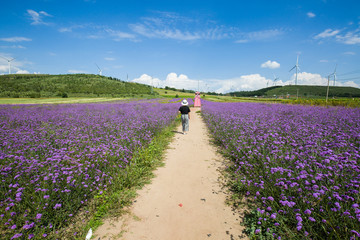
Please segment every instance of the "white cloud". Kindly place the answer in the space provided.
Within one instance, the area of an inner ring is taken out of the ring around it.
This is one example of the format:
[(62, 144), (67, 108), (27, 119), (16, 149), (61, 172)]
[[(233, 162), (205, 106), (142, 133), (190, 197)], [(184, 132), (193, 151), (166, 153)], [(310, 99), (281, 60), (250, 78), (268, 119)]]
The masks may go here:
[(256, 31), (245, 33), (239, 33), (241, 39), (240, 39), (234, 42), (236, 43), (245, 43), (255, 41), (267, 41), (272, 40), (284, 34), (284, 31), (279, 29), (270, 29), (266, 30)]
[[(147, 74), (144, 74), (130, 81), (135, 82), (164, 88), (166, 86), (178, 89), (197, 90), (199, 85), (200, 92), (210, 92), (225, 93), (239, 91), (252, 91), (274, 85), (274, 80), (265, 78), (259, 74), (254, 74), (244, 75), (229, 79), (212, 79), (198, 80), (189, 78), (187, 75), (181, 74), (171, 73), (168, 74), (165, 80), (153, 77)], [(327, 85), (327, 78), (315, 73), (301, 72), (303, 73), (298, 73), (298, 85), (320, 85), (324, 86)], [(294, 85), (295, 81), (295, 73), (290, 79), (285, 81), (281, 80), (276, 80), (276, 85), (280, 86), (287, 85)], [(357, 83), (350, 82), (337, 82), (336, 86), (348, 86), (359, 87)]]
[(349, 32), (347, 33), (343, 36), (336, 36), (336, 39), (341, 42), (345, 44), (352, 45), (356, 44), (360, 44), (360, 36), (356, 31), (354, 32)]
[(199, 81), (195, 80), (189, 79), (187, 75), (182, 74), (178, 75), (175, 73), (169, 73), (165, 81), (165, 86), (173, 87), (179, 89), (197, 89), (198, 83), (200, 85)]
[(131, 80), (131, 82), (135, 82), (154, 86), (155, 87), (164, 87), (166, 86), (175, 88), (180, 89), (197, 89), (198, 83), (198, 81), (196, 80), (189, 79), (186, 75), (182, 74), (178, 75), (175, 73), (169, 73), (166, 78), (165, 80), (161, 80), (158, 78), (154, 78), (149, 75), (145, 74), (142, 75), (138, 78)]
[(348, 86), (358, 88), (360, 88), (359, 84), (354, 83), (356, 82), (350, 81), (346, 81), (348, 82), (340, 83), (342, 82), (337, 82), (336, 85), (339, 86)]
[(355, 52), (347, 51), (349, 52), (345, 52), (342, 54), (347, 55), (356, 55), (356, 53)]
[(249, 91), (267, 87), (267, 85), (271, 86), (273, 84), (273, 80), (267, 79), (259, 74), (251, 74), (249, 75), (243, 75), (239, 77), (230, 79), (222, 80), (216, 80), (212, 82), (213, 87), (209, 87), (215, 89), (215, 92), (220, 93), (232, 92), (237, 91)]
[(235, 43), (247, 43), (250, 41), (247, 39), (243, 39), (239, 40), (236, 40)]
[(15, 73), (17, 74), (28, 74), (30, 73), (26, 70), (20, 70)]
[(275, 69), (280, 67), (280, 64), (278, 62), (274, 61), (271, 61), (269, 60), (265, 62), (266, 63), (261, 64), (261, 68), (266, 68)]
[(217, 40), (236, 37), (240, 33), (239, 29), (234, 27), (228, 27), (221, 25), (217, 25), (216, 22), (210, 20), (202, 21), (201, 18), (195, 18), (180, 16), (179, 14), (168, 12), (154, 12), (158, 15), (151, 17), (142, 18), (142, 21), (137, 23), (128, 25), (133, 32), (137, 34), (148, 38), (171, 39), (185, 41), (191, 41), (203, 39), (213, 40)]
[(30, 17), (32, 21), (31, 25), (48, 25), (48, 23), (44, 22), (43, 19), (45, 17), (51, 17), (53, 16), (44, 11), (37, 12), (33, 10), (29, 9), (28, 8), (27, 12)]
[(13, 42), (19, 42), (28, 41), (32, 41), (32, 39), (24, 37), (11, 37), (9, 38), (0, 38), (0, 41)]
[(1, 65), (0, 63), (0, 72), (4, 73), (8, 73), (8, 65), (7, 64)]
[[(332, 38), (339, 42), (344, 44), (351, 45), (360, 44), (360, 28), (357, 28), (356, 30), (344, 32), (347, 30), (346, 29), (338, 30), (327, 29), (324, 31), (318, 34), (313, 38), (315, 39), (319, 39)], [(343, 32), (342, 34), (339, 33)]]
[(316, 15), (312, 12), (308, 12), (307, 15), (309, 18), (314, 18)]
[(192, 40), (196, 40), (202, 38), (200, 34), (192, 32), (186, 31), (185, 32), (178, 29), (172, 29), (168, 27), (167, 27), (156, 29), (155, 26), (146, 26), (143, 24), (130, 24), (129, 27), (136, 33), (144, 36), (150, 38), (161, 38), (166, 39), (185, 40), (183, 41)]
[[(327, 78), (323, 77), (319, 74), (314, 73), (300, 72), (302, 73), (298, 73), (298, 79), (297, 81), (299, 85), (327, 85)], [(296, 74), (294, 74), (290, 77), (292, 78), (284, 83), (286, 85), (292, 84), (292, 86), (295, 82)]]
[(315, 39), (326, 38), (335, 36), (340, 33), (340, 30), (338, 30), (326, 29), (326, 30), (320, 33), (314, 37)]
[[(258, 74), (244, 75), (237, 78), (229, 79), (222, 80), (218, 79), (199, 80), (191, 79), (185, 74), (177, 74), (172, 72), (168, 74), (165, 80), (161, 80), (158, 78), (154, 78), (149, 75), (144, 74), (137, 78), (130, 81), (154, 86), (155, 87), (166, 87), (164, 86), (172, 87), (178, 89), (189, 89), (196, 90), (200, 89), (200, 91), (224, 93), (228, 92), (244, 90), (248, 91), (266, 87), (268, 85), (272, 87), (273, 81), (261, 76)], [(279, 85), (283, 82), (279, 81)]]
[(318, 61), (322, 63), (327, 63), (329, 61), (325, 59)]
[(131, 82), (135, 82), (152, 86), (157, 87), (164, 87), (163, 82), (158, 78), (154, 78), (149, 75), (145, 74), (143, 74), (138, 78), (134, 78), (136, 79), (131, 80)]
[(121, 31), (117, 31), (110, 29), (106, 29), (106, 32), (110, 34), (112, 36), (113, 36), (115, 41), (120, 41), (126, 39), (134, 39), (136, 38), (134, 34), (126, 33)]
[(116, 58), (108, 57), (103, 58), (107, 61), (112, 61), (116, 60)]
[(72, 29), (74, 28), (68, 27), (61, 27), (63, 28), (59, 28), (58, 31), (62, 33), (65, 32), (72, 32)]
[(0, 46), (0, 48), (7, 49), (25, 49), (27, 48), (21, 45), (12, 45), (10, 46)]

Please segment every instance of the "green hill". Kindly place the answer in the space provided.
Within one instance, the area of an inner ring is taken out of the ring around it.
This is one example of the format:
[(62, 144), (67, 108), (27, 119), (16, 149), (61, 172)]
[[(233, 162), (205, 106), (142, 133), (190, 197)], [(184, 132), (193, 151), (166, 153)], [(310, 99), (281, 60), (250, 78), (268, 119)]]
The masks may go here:
[[(229, 94), (239, 97), (259, 96), (270, 97), (279, 96), (285, 97), (289, 95), (291, 97), (298, 96), (302, 98), (306, 97), (309, 98), (321, 98), (326, 97), (327, 90), (327, 86), (298, 85), (289, 85), (287, 86), (278, 86), (266, 88), (254, 91), (250, 91), (234, 92)], [(330, 86), (329, 89), (329, 97), (336, 97), (340, 98), (347, 97), (360, 97), (360, 89), (352, 87), (344, 87)]]
[(125, 82), (115, 78), (89, 74), (50, 75), (28, 74), (18, 75), (20, 74), (14, 74), (10, 75), (4, 75), (0, 76), (0, 97), (30, 97), (32, 98), (47, 97), (120, 97), (140, 95), (148, 95), (152, 94), (150, 86), (136, 83)]

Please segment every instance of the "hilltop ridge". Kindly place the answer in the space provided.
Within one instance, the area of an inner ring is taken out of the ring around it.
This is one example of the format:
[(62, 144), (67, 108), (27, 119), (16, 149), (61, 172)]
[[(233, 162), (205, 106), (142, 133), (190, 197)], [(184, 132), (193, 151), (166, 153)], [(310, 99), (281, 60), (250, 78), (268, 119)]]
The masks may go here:
[(36, 98), (45, 97), (120, 97), (140, 95), (149, 95), (153, 94), (150, 86), (142, 84), (130, 82), (126, 82), (115, 78), (90, 74), (79, 74), (57, 75), (33, 74), (13, 74), (9, 75), (4, 75), (0, 76), (0, 97), (14, 97), (12, 98), (24, 97)]

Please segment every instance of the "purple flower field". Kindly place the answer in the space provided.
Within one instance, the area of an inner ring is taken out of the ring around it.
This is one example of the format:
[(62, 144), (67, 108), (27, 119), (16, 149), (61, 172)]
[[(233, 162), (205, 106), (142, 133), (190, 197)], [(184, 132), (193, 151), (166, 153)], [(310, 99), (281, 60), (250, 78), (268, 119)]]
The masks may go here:
[(132, 159), (133, 154), (150, 143), (155, 134), (171, 124), (176, 117), (179, 103), (164, 103), (140, 101), (139, 102), (117, 103), (55, 105), (18, 105), (14, 106), (4, 105), (0, 106), (0, 158), (1, 162), (0, 215), (0, 239), (34, 239), (45, 238), (52, 232), (66, 225), (68, 220), (83, 206), (97, 194), (101, 194), (110, 188), (113, 180)]
[(360, 233), (360, 109), (290, 105), (250, 103), (215, 103), (203, 101), (202, 113), (215, 142), (221, 146), (226, 156), (235, 164), (230, 168), (234, 176), (232, 188), (239, 194), (246, 199), (250, 210), (255, 213), (251, 230), (254, 237), (257, 235), (263, 239), (359, 239)]

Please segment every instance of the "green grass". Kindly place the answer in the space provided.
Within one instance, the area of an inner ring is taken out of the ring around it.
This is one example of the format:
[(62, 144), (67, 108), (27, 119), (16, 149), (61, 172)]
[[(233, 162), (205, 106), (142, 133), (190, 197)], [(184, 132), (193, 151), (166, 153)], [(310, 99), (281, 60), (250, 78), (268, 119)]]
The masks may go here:
[(168, 90), (158, 88), (154, 88), (154, 91), (158, 93), (161, 97), (172, 98), (194, 98), (195, 96), (195, 94), (193, 93), (184, 92), (180, 91)]
[[(289, 95), (289, 98), (294, 98), (298, 97), (303, 98), (325, 98), (327, 91), (327, 86), (300, 85), (289, 85), (285, 86), (275, 86), (261, 89), (253, 91), (244, 91), (229, 93), (232, 95), (239, 97), (252, 97), (257, 96), (270, 97), (272, 98), (276, 96), (277, 97), (287, 98)], [(352, 87), (339, 87), (329, 86), (329, 97), (344, 98), (360, 97), (360, 89)]]
[(9, 75), (4, 75), (0, 76), (0, 97), (25, 98), (58, 97), (131, 97), (141, 95), (152, 95), (150, 86), (131, 82), (126, 82), (115, 78), (89, 74), (50, 75), (30, 74), (13, 74)]
[[(302, 98), (306, 97), (307, 98), (325, 98), (327, 91), (327, 86), (318, 86), (300, 85), (294, 86), (296, 85), (290, 85), (272, 89), (271, 89), (264, 94), (270, 97), (274, 95), (287, 97), (286, 96), (288, 93), (294, 99), (297, 95)], [(329, 96), (330, 98), (334, 97), (339, 98), (350, 97), (348, 98), (355, 97), (360, 97), (360, 89), (352, 87), (339, 87), (329, 86)]]

